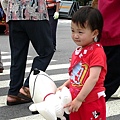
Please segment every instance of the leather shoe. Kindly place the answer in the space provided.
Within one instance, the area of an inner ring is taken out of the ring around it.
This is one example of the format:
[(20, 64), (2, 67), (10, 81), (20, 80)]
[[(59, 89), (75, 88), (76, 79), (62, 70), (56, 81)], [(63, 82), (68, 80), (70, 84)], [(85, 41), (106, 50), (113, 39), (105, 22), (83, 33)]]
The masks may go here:
[(3, 70), (5, 69), (1, 68), (0, 69), (0, 73), (3, 73)]

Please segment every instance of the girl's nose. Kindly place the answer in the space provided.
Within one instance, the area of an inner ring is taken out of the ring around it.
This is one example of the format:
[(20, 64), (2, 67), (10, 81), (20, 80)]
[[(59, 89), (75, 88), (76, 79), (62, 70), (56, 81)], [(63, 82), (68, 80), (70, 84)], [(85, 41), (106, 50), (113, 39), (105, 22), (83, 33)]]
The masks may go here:
[(79, 34), (78, 36), (78, 33), (74, 33), (74, 37), (77, 38), (78, 38)]

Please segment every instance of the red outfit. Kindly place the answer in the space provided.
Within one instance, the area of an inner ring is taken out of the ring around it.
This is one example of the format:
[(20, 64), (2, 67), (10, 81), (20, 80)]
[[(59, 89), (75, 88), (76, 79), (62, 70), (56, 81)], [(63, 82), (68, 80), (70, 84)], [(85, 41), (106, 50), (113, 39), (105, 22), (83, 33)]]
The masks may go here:
[[(85, 105), (87, 105), (87, 109), (89, 109), (89, 104), (91, 108), (91, 102), (93, 105), (94, 101), (96, 101), (95, 103), (100, 100), (101, 101), (101, 106), (103, 106), (103, 108), (97, 111), (98, 107), (99, 106), (92, 106), (93, 108), (87, 113), (90, 118), (89, 119), (93, 118), (91, 116), (95, 117), (93, 116), (92, 112), (96, 111), (101, 113), (102, 112), (104, 111), (104, 115), (100, 116), (99, 114), (99, 118), (103, 117), (102, 118), (102, 120), (105, 120), (103, 116), (105, 116), (106, 118), (105, 111), (105, 100), (100, 96), (104, 96), (103, 94), (99, 96), (98, 94), (105, 91), (104, 85), (104, 81), (107, 69), (106, 62), (106, 57), (102, 45), (98, 43), (94, 43), (82, 49), (80, 47), (72, 54), (72, 58), (71, 63), (69, 70), (70, 80), (70, 84), (69, 88), (72, 95), (73, 100), (78, 94), (84, 85), (84, 84), (89, 76), (90, 72), (90, 68), (94, 66), (101, 66), (102, 68), (99, 78), (99, 79), (96, 84), (92, 91), (89, 94), (86, 98), (82, 105), (79, 109), (78, 114), (79, 114), (79, 111), (85, 107), (85, 109), (81, 111), (83, 111), (82, 117), (83, 115), (84, 117), (84, 111), (86, 114), (86, 109)], [(76, 113), (72, 113), (71, 115), (70, 113), (70, 120), (84, 120), (88, 120), (88, 117), (83, 119), (82, 118), (80, 119), (80, 114), (79, 117), (75, 119), (72, 119)], [(95, 107), (95, 110), (92, 110), (94, 109)], [(91, 119), (93, 120), (95, 119)]]
[(70, 119), (71, 120), (106, 120), (106, 113), (105, 109), (106, 111), (105, 99), (106, 98), (102, 97), (101, 98), (97, 100), (87, 104), (82, 104), (79, 110), (77, 111), (79, 112), (73, 112), (69, 115)]
[(109, 46), (120, 45), (120, 26), (119, 28), (120, 24), (120, 0), (98, 0), (98, 7), (103, 17), (104, 21), (104, 23), (102, 35), (101, 42), (103, 46)]

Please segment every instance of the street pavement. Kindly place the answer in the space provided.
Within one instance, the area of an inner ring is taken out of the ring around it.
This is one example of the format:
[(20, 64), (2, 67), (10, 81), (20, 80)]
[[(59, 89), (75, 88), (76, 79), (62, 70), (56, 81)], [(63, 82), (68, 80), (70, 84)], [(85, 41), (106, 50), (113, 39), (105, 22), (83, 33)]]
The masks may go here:
[[(3, 64), (5, 69), (3, 73), (0, 73), (0, 120), (45, 120), (40, 114), (34, 115), (32, 115), (28, 108), (31, 103), (23, 104), (22, 105), (8, 106), (6, 104), (6, 98), (9, 86), (9, 82), (10, 80), (9, 76), (10, 62), (11, 58), (10, 57), (10, 50), (8, 40), (8, 36), (2, 35), (0, 35), (0, 47), (2, 54), (2, 58)], [(55, 82), (57, 86), (59, 86), (65, 81), (66, 81), (69, 76), (68, 75), (69, 59), (71, 56), (72, 51), (74, 50), (76, 46), (73, 42), (71, 38), (70, 24), (70, 20), (59, 20), (58, 24), (57, 35), (57, 49), (55, 53), (51, 62), (46, 71), (50, 76)], [(120, 120), (120, 99), (111, 98), (106, 104), (107, 116), (107, 120)], [(30, 43), (30, 46), (27, 63), (25, 78), (26, 78), (30, 70), (31, 65), (32, 61), (36, 54), (33, 48)]]

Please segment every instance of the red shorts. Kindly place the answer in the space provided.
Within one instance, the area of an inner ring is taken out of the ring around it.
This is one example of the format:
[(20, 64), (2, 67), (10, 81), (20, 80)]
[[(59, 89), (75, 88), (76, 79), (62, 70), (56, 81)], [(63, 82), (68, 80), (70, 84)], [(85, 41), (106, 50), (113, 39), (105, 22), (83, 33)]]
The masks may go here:
[(85, 104), (83, 103), (79, 109), (78, 112), (73, 112), (69, 115), (70, 119), (71, 120), (106, 120), (106, 107), (105, 98), (103, 97), (99, 98), (98, 100), (91, 102), (87, 104)]

